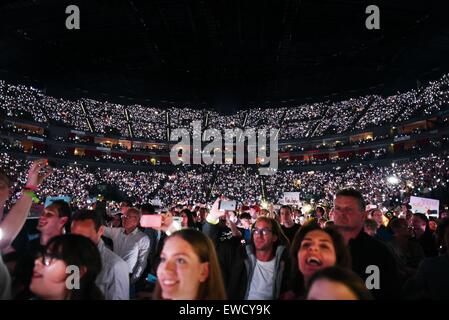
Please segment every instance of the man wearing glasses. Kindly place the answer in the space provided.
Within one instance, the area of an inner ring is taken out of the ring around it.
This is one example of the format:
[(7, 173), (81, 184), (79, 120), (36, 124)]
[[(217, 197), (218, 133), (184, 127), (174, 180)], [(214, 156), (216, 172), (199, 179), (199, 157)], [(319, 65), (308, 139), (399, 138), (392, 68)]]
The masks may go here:
[[(254, 224), (252, 229), (251, 238), (248, 244), (243, 246), (241, 244), (240, 239), (232, 238), (223, 242), (219, 243), (217, 248), (227, 293), (229, 299), (244, 300), (271, 300), (279, 298), (280, 293), (284, 291), (286, 287), (289, 268), (288, 240), (276, 220), (266, 217), (259, 217)], [(218, 231), (217, 223), (220, 217), (227, 212), (219, 210), (219, 199), (216, 200), (206, 220), (203, 231), (215, 241)]]
[(130, 283), (134, 284), (138, 281), (146, 267), (150, 246), (150, 241), (148, 236), (138, 229), (141, 215), (139, 210), (135, 208), (129, 208), (122, 217), (122, 228), (115, 228), (105, 227), (104, 231), (104, 235), (113, 240), (113, 251), (127, 263), (129, 267), (130, 277)]

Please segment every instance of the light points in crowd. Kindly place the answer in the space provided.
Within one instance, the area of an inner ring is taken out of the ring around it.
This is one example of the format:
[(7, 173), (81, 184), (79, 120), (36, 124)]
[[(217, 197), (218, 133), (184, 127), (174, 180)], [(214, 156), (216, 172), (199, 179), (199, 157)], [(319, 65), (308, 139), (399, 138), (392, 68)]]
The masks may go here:
[(389, 176), (387, 179), (388, 183), (393, 184), (391, 185), (396, 185), (400, 183), (400, 179), (398, 177), (394, 176)]

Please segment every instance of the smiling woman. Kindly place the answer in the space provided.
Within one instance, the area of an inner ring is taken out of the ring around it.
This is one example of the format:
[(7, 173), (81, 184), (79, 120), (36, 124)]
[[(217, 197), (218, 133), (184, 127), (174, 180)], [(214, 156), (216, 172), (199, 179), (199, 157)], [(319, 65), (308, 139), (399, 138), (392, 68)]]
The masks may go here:
[[(94, 243), (89, 239), (83, 236), (72, 234), (67, 235), (57, 236), (51, 239), (47, 245), (43, 253), (36, 258), (30, 289), (35, 295), (44, 300), (103, 300), (104, 296), (94, 282), (102, 267), (100, 254)], [(74, 265), (79, 272), (73, 272), (73, 282), (70, 278)], [(67, 284), (73, 285), (73, 288)]]
[(222, 276), (214, 245), (210, 239), (202, 233), (193, 229), (184, 229), (174, 233), (166, 240), (161, 253), (161, 260), (157, 272), (158, 280), (154, 295), (154, 299), (191, 300), (221, 300), (226, 298)]
[(290, 252), (292, 262), (291, 275), (291, 290), (283, 295), (284, 299), (304, 298), (305, 289), (310, 279), (316, 272), (325, 268), (337, 265), (344, 268), (350, 268), (350, 256), (348, 251), (344, 244), (342, 236), (334, 229), (328, 228), (321, 229), (319, 225), (315, 223), (310, 223), (303, 226), (295, 236)]

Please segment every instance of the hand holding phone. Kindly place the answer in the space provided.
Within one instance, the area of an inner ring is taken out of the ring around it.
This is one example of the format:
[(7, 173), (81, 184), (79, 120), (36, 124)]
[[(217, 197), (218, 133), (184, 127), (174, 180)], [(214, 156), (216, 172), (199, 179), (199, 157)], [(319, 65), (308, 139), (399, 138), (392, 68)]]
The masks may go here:
[(221, 200), (219, 204), (219, 210), (222, 211), (235, 211), (236, 209), (237, 204), (235, 200)]
[(146, 214), (148, 215), (142, 215), (140, 222), (141, 227), (146, 228), (153, 228), (157, 229), (162, 227), (162, 216), (160, 215), (150, 215)]

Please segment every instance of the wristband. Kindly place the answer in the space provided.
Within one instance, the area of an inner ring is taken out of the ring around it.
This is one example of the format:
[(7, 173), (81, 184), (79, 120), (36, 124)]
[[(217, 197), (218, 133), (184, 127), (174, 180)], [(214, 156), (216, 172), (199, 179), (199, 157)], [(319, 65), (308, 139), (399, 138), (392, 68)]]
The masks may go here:
[(219, 223), (219, 219), (214, 218), (210, 215), (209, 214), (206, 218), (206, 221), (211, 224), (214, 225), (218, 224)]
[(30, 185), (32, 184), (27, 184), (24, 188), (24, 189), (34, 191), (34, 192), (38, 190), (38, 186)]
[(39, 198), (38, 198), (34, 192), (34, 191), (24, 189), (23, 194), (26, 195), (30, 196), (31, 197), (33, 202), (37, 204), (41, 203), (40, 202)]

